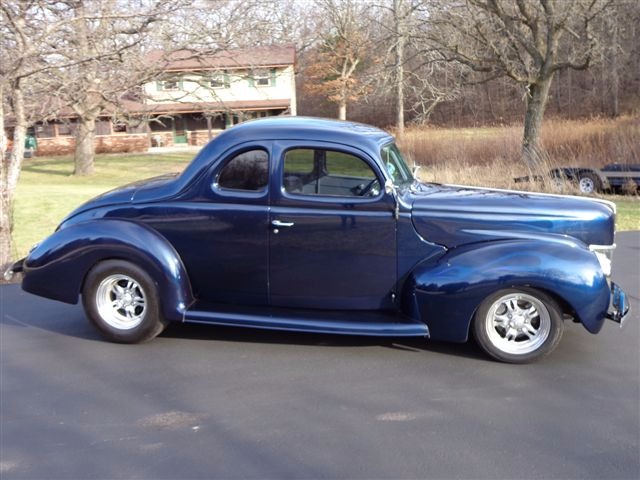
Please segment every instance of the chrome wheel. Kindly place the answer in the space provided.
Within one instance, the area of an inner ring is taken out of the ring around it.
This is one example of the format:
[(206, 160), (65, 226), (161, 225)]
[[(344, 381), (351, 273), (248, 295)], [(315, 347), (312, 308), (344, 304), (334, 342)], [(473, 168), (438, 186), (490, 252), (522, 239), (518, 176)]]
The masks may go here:
[(488, 339), (496, 348), (505, 353), (516, 355), (523, 355), (531, 353), (543, 346), (551, 332), (551, 321), (549, 310), (537, 297), (524, 293), (509, 293), (495, 300), (489, 308), (485, 320), (485, 329)]
[(120, 274), (113, 274), (103, 279), (98, 286), (95, 296), (96, 302), (96, 306), (98, 313), (105, 323), (114, 328), (120, 330), (128, 330), (133, 329), (140, 325), (144, 320), (147, 309), (145, 293), (141, 285), (134, 279), (128, 275)]
[(145, 270), (133, 263), (122, 260), (115, 259), (103, 261), (97, 264), (87, 273), (82, 290), (82, 302), (88, 318), (101, 334), (111, 341), (130, 344), (148, 341), (162, 332), (168, 322), (162, 312), (159, 299), (159, 287)]
[(592, 178), (586, 177), (582, 177), (579, 181), (579, 188), (582, 193), (593, 193), (595, 190), (595, 183)]

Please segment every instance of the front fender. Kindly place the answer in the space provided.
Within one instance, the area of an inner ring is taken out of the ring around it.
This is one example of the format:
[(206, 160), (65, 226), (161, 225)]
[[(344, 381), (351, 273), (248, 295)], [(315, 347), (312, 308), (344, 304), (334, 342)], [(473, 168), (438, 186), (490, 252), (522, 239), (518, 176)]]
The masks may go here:
[(86, 274), (98, 262), (109, 259), (122, 259), (136, 264), (145, 270), (156, 283), (163, 313), (167, 319), (181, 321), (186, 308), (194, 301), (187, 273), (178, 254), (170, 243), (157, 232), (144, 225), (130, 221), (113, 219), (95, 219), (71, 225), (57, 231), (32, 250), (24, 262), (22, 288), (27, 292), (68, 303), (77, 303)]
[(575, 313), (577, 319), (592, 333), (597, 333), (602, 327), (609, 303), (610, 293), (607, 281), (594, 254), (582, 245), (567, 239), (552, 241), (517, 239), (468, 245), (450, 251), (437, 262), (418, 265), (409, 277), (403, 292), (403, 308), (411, 315), (417, 317), (428, 325), (431, 339), (462, 342), (467, 340), (471, 321), (476, 310), (488, 295), (505, 288), (527, 286), (549, 292)]

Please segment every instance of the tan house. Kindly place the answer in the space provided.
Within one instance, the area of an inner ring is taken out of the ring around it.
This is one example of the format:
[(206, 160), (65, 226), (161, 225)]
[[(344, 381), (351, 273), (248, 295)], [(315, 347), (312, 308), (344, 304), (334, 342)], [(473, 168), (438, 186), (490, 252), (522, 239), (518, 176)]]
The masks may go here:
[[(245, 50), (226, 51), (206, 56), (197, 55), (192, 52), (176, 52), (164, 61), (163, 73), (155, 80), (144, 85), (136, 100), (128, 99), (123, 100), (126, 121), (119, 121), (107, 115), (99, 119), (96, 126), (96, 152), (144, 151), (150, 148), (183, 144), (203, 145), (221, 131), (235, 124), (249, 119), (283, 114), (296, 115), (295, 64), (295, 46), (266, 46)], [(69, 153), (74, 149), (74, 119), (72, 115), (60, 115), (56, 121), (34, 126), (38, 155)], [(151, 52), (148, 59), (153, 62), (162, 58), (162, 52)]]

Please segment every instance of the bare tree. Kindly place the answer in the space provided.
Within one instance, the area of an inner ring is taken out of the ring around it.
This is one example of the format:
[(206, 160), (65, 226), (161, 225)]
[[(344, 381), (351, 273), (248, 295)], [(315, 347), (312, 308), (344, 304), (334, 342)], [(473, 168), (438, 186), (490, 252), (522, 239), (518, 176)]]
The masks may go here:
[[(406, 120), (406, 106), (407, 96), (412, 102), (412, 109), (421, 111), (423, 118), (428, 117), (430, 112), (440, 100), (441, 94), (432, 95), (440, 90), (436, 85), (433, 69), (438, 67), (432, 63), (432, 59), (424, 55), (420, 55), (419, 34), (420, 30), (424, 25), (428, 14), (421, 0), (392, 0), (387, 3), (382, 3), (381, 7), (390, 11), (390, 26), (385, 25), (384, 19), (381, 23), (386, 34), (380, 39), (383, 45), (388, 45), (387, 52), (387, 57), (391, 57), (391, 61), (384, 62), (390, 75), (383, 73), (382, 77), (387, 84), (389, 78), (393, 84), (395, 92), (396, 114), (396, 132), (399, 137), (403, 137)], [(424, 65), (430, 65), (430, 71), (425, 71)], [(410, 90), (411, 96), (407, 95)]]
[(408, 111), (411, 115), (411, 122), (417, 124), (423, 124), (428, 123), (436, 110), (442, 103), (455, 101), (461, 93), (460, 84), (450, 79), (458, 74), (456, 68), (449, 68), (436, 60), (432, 58), (417, 57), (407, 66), (405, 75), (407, 79), (405, 89), (409, 100)]
[[(49, 68), (41, 54), (50, 50), (49, 35), (61, 26), (48, 24), (42, 2), (38, 1), (7, 0), (0, 3), (0, 50), (2, 50), (2, 60), (0, 64), (0, 267), (4, 268), (10, 262), (13, 249), (11, 233), (13, 228), (13, 205), (24, 154), (27, 129), (35, 121), (47, 117), (44, 108), (47, 104), (34, 86), (39, 86), (38, 80)], [(6, 120), (10, 116), (12, 127), (11, 150), (9, 150), (9, 140), (6, 135)], [(4, 107), (9, 107), (8, 113)]]
[(436, 53), (424, 48), (422, 32), (429, 17), (429, 13), (423, 0), (386, 0), (378, 3), (370, 11), (372, 21), (376, 24), (374, 40), (377, 52), (381, 52), (382, 59), (372, 73), (375, 77), (377, 86), (375, 96), (389, 96), (392, 91), (395, 108), (395, 125), (397, 137), (402, 137), (407, 118), (420, 123), (427, 121), (439, 103), (454, 99), (458, 89), (453, 87), (447, 80), (447, 72), (452, 68), (442, 64), (441, 59)]
[(367, 3), (356, 0), (315, 0), (319, 15), (326, 20), (327, 24), (306, 73), (307, 80), (306, 91), (312, 94), (320, 94), (327, 97), (330, 101), (338, 105), (338, 117), (345, 120), (348, 102), (357, 100), (367, 92), (368, 87), (358, 75), (359, 69), (361, 69), (371, 46), (366, 20)]
[(51, 36), (50, 43), (56, 45), (56, 54), (48, 58), (52, 68), (46, 82), (50, 92), (58, 101), (69, 108), (77, 119), (74, 175), (91, 175), (94, 170), (94, 144), (96, 120), (108, 110), (117, 110), (123, 94), (144, 82), (155, 73), (156, 65), (145, 64), (141, 57), (151, 29), (156, 23), (166, 19), (168, 15), (184, 3), (178, 0), (157, 0), (131, 3), (126, 10), (116, 2), (105, 0), (96, 1), (78, 0), (63, 0), (48, 4), (48, 22), (64, 25)]
[[(220, 2), (217, 3), (214, 15), (218, 18), (210, 32), (226, 32), (223, 38), (229, 48), (247, 48), (275, 44), (294, 44), (298, 54), (305, 51), (316, 43), (320, 35), (319, 23), (322, 23), (315, 3), (297, 0), (238, 0), (226, 3), (226, 8), (220, 9)], [(189, 36), (193, 37), (196, 33), (194, 28), (200, 20), (190, 15), (191, 19)], [(213, 16), (210, 10), (202, 20), (209, 22)]]
[(431, 4), (432, 21), (425, 35), (444, 60), (458, 62), (485, 80), (505, 76), (522, 86), (526, 103), (522, 149), (523, 159), (531, 166), (539, 163), (542, 152), (540, 131), (552, 81), (557, 72), (568, 69), (582, 70), (589, 67), (597, 43), (592, 28), (595, 19), (611, 6), (611, 0), (467, 0), (454, 2), (435, 2)]
[[(368, 94), (351, 102), (350, 117), (382, 125), (394, 124), (400, 134), (404, 123), (432, 121), (440, 124), (461, 125), (514, 122), (524, 118), (527, 111), (535, 111), (547, 83), (549, 89), (542, 113), (549, 111), (558, 116), (574, 118), (596, 114), (615, 115), (633, 112), (638, 108), (640, 45), (636, 39), (640, 20), (640, 3), (635, 0), (367, 0), (366, 18), (357, 19), (360, 24), (372, 23), (373, 27), (368, 29), (371, 43), (364, 69), (361, 63), (356, 72), (357, 78), (372, 83), (373, 87)], [(323, 97), (304, 88), (300, 99), (301, 109), (311, 114), (332, 115)], [(304, 30), (323, 34), (329, 30), (323, 22), (325, 16), (310, 3), (305, 3)], [(303, 84), (308, 86), (307, 64), (317, 71), (316, 60), (302, 54), (299, 58), (300, 76)], [(527, 135), (536, 145), (536, 121), (527, 123)], [(537, 41), (525, 21), (537, 29)], [(539, 54), (534, 58), (525, 46), (531, 50), (539, 48)], [(491, 12), (492, 8), (502, 12), (503, 19)], [(548, 51), (546, 46), (548, 39), (556, 49)], [(520, 8), (531, 17), (527, 20)], [(527, 118), (536, 120), (530, 112)]]
[(401, 139), (404, 133), (405, 115), (404, 111), (405, 91), (405, 49), (408, 40), (411, 14), (413, 9), (406, 0), (393, 0), (392, 6), (393, 22), (393, 36), (394, 66), (396, 93), (396, 127), (398, 135)]
[[(111, 0), (61, 0), (49, 7), (49, 16), (56, 21), (66, 21), (69, 27), (60, 31), (55, 40), (58, 46), (55, 62), (70, 66), (53, 69), (47, 80), (48, 89), (60, 102), (68, 107), (77, 119), (74, 175), (91, 175), (94, 170), (94, 145), (96, 122), (100, 116), (118, 114), (124, 109), (122, 104), (126, 94), (159, 75), (175, 51), (189, 52), (189, 58), (209, 55), (242, 42), (249, 29), (246, 25), (257, 2), (251, 1), (226, 0), (199, 2), (183, 0), (155, 0), (130, 2), (125, 11), (120, 4)], [(149, 61), (148, 52), (153, 49), (162, 54)]]

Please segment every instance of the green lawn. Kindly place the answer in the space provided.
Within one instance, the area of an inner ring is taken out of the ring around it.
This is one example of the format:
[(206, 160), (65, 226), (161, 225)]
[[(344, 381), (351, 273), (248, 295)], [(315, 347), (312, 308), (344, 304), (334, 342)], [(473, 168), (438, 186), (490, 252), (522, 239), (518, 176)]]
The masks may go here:
[(640, 197), (636, 196), (606, 196), (605, 198), (616, 203), (617, 207), (617, 221), (616, 227), (618, 231), (640, 230)]
[[(51, 233), (65, 215), (85, 201), (107, 190), (141, 179), (172, 172), (181, 171), (194, 156), (193, 152), (158, 154), (140, 154), (96, 155), (96, 174), (91, 177), (75, 177), (71, 175), (73, 168), (72, 157), (41, 157), (25, 160), (18, 188), (15, 210), (14, 232), (15, 248), (14, 257), (19, 258), (25, 255), (31, 246)], [(618, 230), (640, 230), (640, 197), (606, 196), (618, 205)]]
[(23, 257), (32, 245), (52, 233), (64, 216), (85, 201), (103, 192), (134, 181), (171, 172), (181, 171), (194, 156), (193, 151), (161, 154), (102, 154), (96, 156), (96, 174), (90, 177), (73, 177), (73, 160), (71, 156), (51, 157), (38, 157), (31, 159), (25, 159), (20, 177), (15, 205), (14, 229), (15, 257)]

